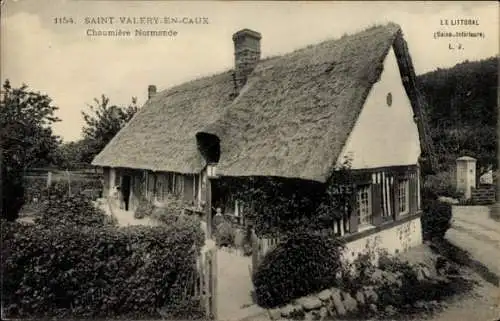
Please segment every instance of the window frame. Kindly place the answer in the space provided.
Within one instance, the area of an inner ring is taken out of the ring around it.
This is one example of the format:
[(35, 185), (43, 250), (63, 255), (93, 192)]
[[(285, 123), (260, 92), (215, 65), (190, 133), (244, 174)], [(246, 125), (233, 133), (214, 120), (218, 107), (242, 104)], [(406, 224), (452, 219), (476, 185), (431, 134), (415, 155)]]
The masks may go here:
[[(372, 192), (372, 188), (370, 183), (365, 185), (361, 185), (357, 187), (356, 194), (356, 211), (358, 226), (358, 228), (369, 227), (373, 226), (373, 209)], [(366, 204), (361, 204), (361, 199), (363, 194), (366, 195)], [(361, 215), (364, 208), (364, 215)], [(363, 205), (363, 207), (360, 206)]]
[[(410, 204), (409, 200), (410, 200), (409, 186), (410, 180), (407, 178), (400, 180), (398, 183), (398, 214), (400, 215), (404, 215), (409, 214), (409, 210)], [(404, 194), (402, 194), (402, 189), (404, 190)], [(401, 201), (404, 199), (404, 202)], [(401, 207), (404, 205), (404, 208)]]

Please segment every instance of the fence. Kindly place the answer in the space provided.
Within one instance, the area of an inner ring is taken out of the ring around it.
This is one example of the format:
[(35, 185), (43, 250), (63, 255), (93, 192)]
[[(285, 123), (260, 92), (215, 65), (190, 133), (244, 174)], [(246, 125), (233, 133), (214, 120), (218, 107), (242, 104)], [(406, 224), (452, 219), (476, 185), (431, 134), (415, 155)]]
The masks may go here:
[(253, 247), (252, 254), (252, 270), (254, 271), (260, 263), (265, 255), (272, 250), (281, 242), (282, 238), (279, 236), (272, 237), (259, 237), (255, 238), (252, 247)]
[(197, 267), (198, 275), (195, 279), (194, 286), (194, 296), (199, 299), (201, 305), (207, 319), (213, 320), (217, 320), (217, 304), (216, 300), (217, 278), (217, 249), (214, 243), (203, 248), (197, 262)]
[(35, 203), (43, 197), (43, 194), (47, 187), (51, 185), (56, 184), (67, 189), (69, 194), (81, 192), (88, 195), (94, 199), (99, 197), (102, 191), (101, 175), (97, 173), (92, 173), (77, 171), (66, 171), (38, 169), (29, 169), (24, 174), (24, 180), (26, 181), (25, 192), (25, 199), (26, 203)]

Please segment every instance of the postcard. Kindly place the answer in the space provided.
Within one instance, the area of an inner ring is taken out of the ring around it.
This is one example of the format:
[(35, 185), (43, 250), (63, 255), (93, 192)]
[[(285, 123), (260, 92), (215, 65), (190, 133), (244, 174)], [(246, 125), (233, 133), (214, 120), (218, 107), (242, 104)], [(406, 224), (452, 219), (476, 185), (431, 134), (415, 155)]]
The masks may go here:
[(2, 319), (60, 318), (65, 319), (315, 320), (360, 319), (497, 320), (500, 315), (499, 268), (500, 217), (497, 156), (499, 9), (497, 1), (165, 1), (1, 0), (0, 206), (2, 213)]

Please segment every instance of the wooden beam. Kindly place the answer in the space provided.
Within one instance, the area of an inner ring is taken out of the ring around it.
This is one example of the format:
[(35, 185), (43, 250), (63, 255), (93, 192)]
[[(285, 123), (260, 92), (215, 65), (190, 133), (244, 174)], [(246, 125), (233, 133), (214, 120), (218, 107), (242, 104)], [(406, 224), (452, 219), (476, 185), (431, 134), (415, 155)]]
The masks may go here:
[(211, 240), (213, 236), (212, 221), (212, 198), (211, 183), (211, 179), (210, 179), (207, 174), (206, 181), (206, 205), (207, 225), (207, 237)]

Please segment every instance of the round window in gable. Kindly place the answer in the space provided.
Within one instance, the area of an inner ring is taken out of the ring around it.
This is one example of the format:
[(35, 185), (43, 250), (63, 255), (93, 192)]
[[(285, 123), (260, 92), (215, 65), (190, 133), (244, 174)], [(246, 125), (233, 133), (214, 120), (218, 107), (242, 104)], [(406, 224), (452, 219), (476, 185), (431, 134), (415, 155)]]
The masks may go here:
[(392, 104), (392, 93), (388, 93), (386, 99), (388, 107), (389, 106), (393, 105)]

